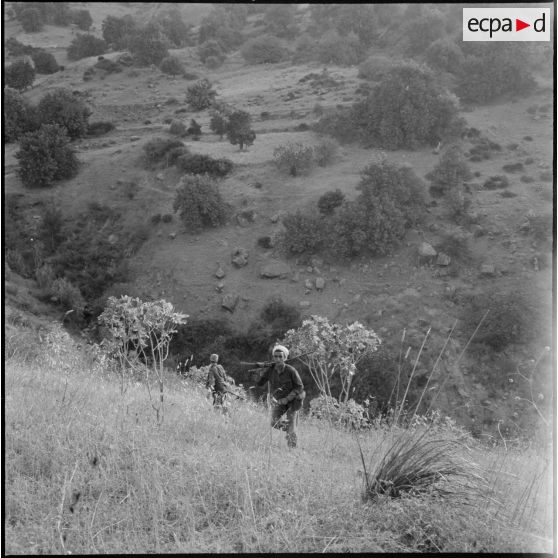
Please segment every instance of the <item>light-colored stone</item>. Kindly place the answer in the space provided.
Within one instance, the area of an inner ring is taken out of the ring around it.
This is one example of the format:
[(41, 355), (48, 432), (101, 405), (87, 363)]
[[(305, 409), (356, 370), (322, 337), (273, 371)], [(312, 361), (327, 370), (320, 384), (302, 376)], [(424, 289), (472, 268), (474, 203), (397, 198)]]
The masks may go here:
[(494, 265), (492, 264), (482, 264), (480, 270), (480, 274), (483, 276), (492, 277), (496, 275), (496, 270)]
[(248, 262), (249, 253), (247, 249), (239, 247), (234, 249), (231, 255), (231, 260), (234, 265), (239, 268), (246, 266)]
[(305, 308), (309, 307), (311, 306), (311, 302), (307, 301), (300, 301), (299, 304), (300, 307)]
[(315, 285), (316, 289), (320, 291), (324, 289), (325, 287), (325, 282), (324, 278), (320, 277), (317, 277), (315, 281)]
[(451, 262), (451, 257), (444, 253), (439, 253), (436, 260), (436, 264), (440, 266), (449, 266)]
[(436, 251), (431, 244), (430, 244), (426, 242), (422, 242), (418, 248), (418, 252), (419, 256), (427, 258), (433, 258), (437, 256), (437, 252)]
[(229, 293), (224, 296), (222, 300), (222, 307), (228, 310), (232, 313), (234, 311), (239, 300), (239, 296), (237, 294), (233, 294)]
[(226, 273), (223, 269), (221, 265), (219, 265), (217, 270), (216, 270), (214, 275), (215, 275), (216, 278), (221, 279), (225, 277)]
[(306, 279), (304, 283), (305, 287), (305, 288), (309, 290), (313, 288), (313, 284), (311, 280), (310, 279)]
[(260, 276), (266, 278), (282, 278), (291, 274), (291, 269), (289, 265), (283, 262), (279, 261), (273, 261), (264, 265), (260, 270)]

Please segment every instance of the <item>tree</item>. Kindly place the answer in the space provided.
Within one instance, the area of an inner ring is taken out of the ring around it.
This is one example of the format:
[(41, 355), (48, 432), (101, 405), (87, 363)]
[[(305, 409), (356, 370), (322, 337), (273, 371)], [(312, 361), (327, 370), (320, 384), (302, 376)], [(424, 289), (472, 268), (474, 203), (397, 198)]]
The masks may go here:
[(430, 192), (435, 195), (439, 196), (454, 190), (462, 189), (464, 181), (469, 180), (472, 174), (460, 150), (459, 146), (455, 145), (450, 145), (442, 154), (438, 163), (432, 171), (425, 176), (431, 183)]
[(136, 59), (139, 64), (146, 66), (152, 64), (159, 65), (168, 55), (168, 50), (169, 42), (160, 26), (155, 23), (151, 23), (132, 34), (128, 42), (128, 48), (130, 52)]
[(43, 49), (38, 49), (33, 52), (31, 56), (34, 63), (36, 72), (40, 74), (52, 74), (57, 72), (60, 68), (54, 56)]
[(5, 81), (6, 85), (19, 91), (27, 89), (33, 82), (35, 78), (35, 69), (29, 62), (22, 60), (17, 60), (5, 69)]
[(216, 58), (222, 63), (226, 59), (226, 55), (220, 43), (213, 39), (211, 39), (198, 46), (197, 52), (200, 59), (206, 65), (207, 60), (212, 57)]
[(341, 206), (345, 200), (345, 196), (340, 189), (336, 189), (327, 192), (322, 195), (319, 199), (317, 203), (318, 208), (320, 213), (324, 215), (332, 215), (337, 207)]
[(225, 223), (227, 215), (227, 207), (220, 193), (217, 185), (208, 175), (185, 175), (178, 184), (173, 205), (174, 212), (178, 211), (186, 230), (198, 231), (206, 227), (216, 227)]
[(227, 131), (228, 125), (228, 121), (227, 117), (223, 114), (217, 111), (213, 111), (211, 116), (210, 123), (210, 128), (215, 134), (219, 135), (221, 140), (222, 140)]
[(306, 146), (299, 142), (295, 142), (282, 145), (274, 149), (273, 155), (278, 169), (291, 175), (296, 176), (308, 173), (314, 166), (314, 151), (312, 147)]
[(240, 45), (243, 41), (241, 30), (244, 23), (245, 18), (239, 10), (231, 12), (232, 6), (227, 9), (226, 5), (220, 5), (212, 10), (200, 23), (198, 34), (198, 44), (201, 44), (211, 39), (215, 39), (222, 47), (224, 51), (228, 51)]
[(79, 29), (85, 31), (89, 30), (89, 29), (93, 23), (93, 20), (89, 11), (85, 9), (81, 9), (77, 10), (71, 10), (71, 17), (72, 23), (76, 24)]
[(182, 19), (181, 13), (178, 9), (174, 8), (163, 13), (157, 20), (162, 30), (166, 37), (175, 48), (179, 48), (189, 44), (191, 44), (191, 25), (186, 25)]
[(356, 321), (348, 325), (330, 323), (328, 319), (313, 314), (309, 319), (304, 320), (300, 328), (288, 330), (282, 342), (289, 347), (292, 358), (298, 356), (300, 360), (306, 364), (321, 394), (326, 397), (335, 397), (339, 403), (345, 402), (349, 399), (352, 380), (357, 371), (357, 364), (363, 358), (376, 351), (381, 343), (380, 339), (374, 331), (366, 329), (363, 325)]
[[(102, 343), (118, 363), (121, 380), (121, 393), (124, 393), (124, 381), (126, 369), (137, 368), (139, 359), (145, 363), (146, 382), (151, 404), (155, 411), (158, 424), (164, 420), (164, 363), (168, 356), (170, 342), (179, 325), (186, 324), (188, 315), (176, 312), (172, 304), (163, 300), (144, 302), (140, 299), (124, 295), (118, 298), (109, 297), (105, 308), (99, 318), (99, 322), (107, 328), (108, 336), (104, 338)], [(152, 399), (150, 371), (154, 372), (159, 390), (159, 399), (156, 404)]]
[(178, 58), (174, 56), (168, 56), (163, 59), (160, 65), (160, 69), (163, 73), (175, 76), (176, 75), (180, 75), (184, 73), (184, 68), (182, 64)]
[(38, 10), (33, 8), (29, 8), (22, 11), (19, 18), (21, 24), (25, 32), (37, 32), (41, 30), (43, 26), (43, 21), (40, 14)]
[(266, 27), (266, 32), (279, 37), (294, 38), (298, 32), (298, 27), (295, 20), (296, 6), (292, 4), (271, 4), (266, 10), (264, 14), (263, 21)]
[(239, 145), (239, 149), (242, 151), (244, 145), (252, 145), (256, 136), (255, 132), (250, 128), (251, 118), (250, 114), (244, 111), (237, 110), (231, 113), (228, 118), (228, 122), (226, 130), (228, 140), (233, 145)]
[(88, 57), (102, 55), (107, 51), (107, 45), (105, 41), (91, 34), (78, 34), (71, 42), (67, 50), (67, 55), (69, 60), (77, 60)]
[(63, 88), (58, 88), (48, 93), (39, 101), (38, 108), (41, 123), (46, 124), (57, 124), (65, 128), (69, 137), (73, 139), (85, 136), (88, 130), (88, 121), (91, 111), (82, 100), (76, 97), (70, 90)]
[(40, 126), (39, 131), (26, 133), (20, 140), (20, 148), (15, 156), (19, 161), (19, 167), (18, 172), (23, 184), (29, 187), (50, 187), (54, 181), (72, 177), (77, 172), (78, 162), (74, 152), (69, 145), (69, 141), (65, 129), (56, 124)]
[(6, 142), (11, 142), (16, 140), (24, 133), (31, 131), (37, 127), (37, 116), (33, 106), (17, 91), (7, 86), (4, 90), (4, 95), (3, 112), (4, 118), (3, 122), (5, 138)]
[(202, 110), (208, 108), (212, 105), (217, 94), (212, 88), (212, 84), (205, 78), (196, 82), (187, 88), (186, 101), (195, 110)]
[(354, 65), (360, 61), (364, 52), (357, 35), (353, 32), (347, 34), (343, 33), (342, 35), (335, 30), (329, 30), (320, 40), (317, 47), (317, 54), (319, 61), (325, 64)]
[(132, 17), (128, 15), (121, 18), (113, 16), (107, 16), (102, 23), (102, 35), (107, 44), (113, 45), (115, 49), (122, 49), (126, 47), (129, 36), (131, 36), (136, 29), (135, 23)]
[(272, 35), (264, 34), (249, 40), (242, 46), (241, 53), (244, 59), (250, 64), (275, 63), (279, 62), (285, 58), (287, 51), (280, 39)]

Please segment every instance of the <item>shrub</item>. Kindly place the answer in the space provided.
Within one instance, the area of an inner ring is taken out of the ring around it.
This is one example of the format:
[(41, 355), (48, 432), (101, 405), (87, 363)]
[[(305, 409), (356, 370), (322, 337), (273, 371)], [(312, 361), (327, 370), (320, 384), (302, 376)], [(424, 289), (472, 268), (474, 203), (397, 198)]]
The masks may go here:
[(67, 50), (67, 55), (69, 60), (77, 60), (88, 57), (102, 55), (107, 51), (107, 45), (105, 41), (91, 34), (78, 34), (71, 42)]
[(265, 26), (265, 31), (278, 37), (283, 37), (291, 39), (295, 37), (298, 32), (298, 28), (295, 17), (296, 13), (295, 5), (291, 4), (272, 4), (266, 8), (263, 18), (263, 22)]
[(158, 66), (168, 55), (168, 41), (158, 25), (152, 23), (132, 33), (128, 41), (128, 49), (138, 64), (145, 66), (153, 64)]
[(231, 113), (228, 117), (226, 128), (227, 138), (232, 145), (239, 145), (239, 149), (242, 150), (245, 145), (252, 145), (256, 136), (255, 132), (250, 128), (251, 121), (251, 117), (249, 113), (237, 110)]
[(307, 173), (314, 167), (314, 153), (312, 147), (305, 147), (302, 143), (291, 143), (277, 147), (273, 152), (275, 163), (280, 171), (285, 172), (293, 176)]
[(72, 139), (86, 135), (88, 128), (88, 121), (91, 111), (84, 102), (75, 96), (70, 90), (62, 88), (58, 88), (46, 94), (38, 103), (38, 110), (40, 118), (42, 124), (57, 124), (65, 128), (69, 137)]
[(350, 399), (345, 402), (340, 402), (333, 397), (325, 395), (320, 395), (310, 401), (310, 415), (319, 419), (329, 422), (338, 427), (349, 428), (357, 430), (370, 427), (370, 425), (366, 411), (363, 406), (352, 399)]
[[(144, 145), (143, 149), (145, 153), (144, 160), (147, 168), (154, 168), (162, 162), (166, 167), (175, 162), (177, 156), (184, 154), (187, 150), (183, 143), (177, 139), (155, 138)], [(171, 160), (174, 156), (174, 160), (171, 164)]]
[(194, 110), (202, 110), (211, 107), (216, 96), (216, 92), (212, 88), (212, 84), (206, 79), (202, 79), (187, 88), (186, 101)]
[(212, 57), (218, 59), (222, 63), (226, 59), (226, 55), (221, 46), (220, 43), (213, 39), (211, 39), (199, 45), (197, 51), (198, 55), (201, 61), (205, 64), (207, 64), (207, 60)]
[(35, 78), (35, 70), (31, 64), (22, 60), (17, 60), (6, 68), (4, 73), (5, 79), (5, 84), (10, 87), (19, 91), (26, 89), (32, 84)]
[(60, 68), (54, 56), (42, 49), (38, 49), (31, 55), (34, 63), (36, 72), (39, 74), (52, 74), (57, 72)]
[(211, 56), (206, 59), (205, 64), (207, 68), (212, 69), (216, 69), (220, 67), (223, 63), (221, 59), (214, 56)]
[(10, 56), (15, 56), (32, 55), (37, 49), (32, 46), (23, 44), (13, 37), (11, 37), (6, 40), (5, 46), (7, 51)]
[(69, 141), (65, 129), (57, 124), (47, 124), (40, 127), (38, 131), (25, 134), (20, 138), (20, 149), (15, 155), (19, 162), (19, 174), (24, 185), (30, 187), (49, 187), (54, 181), (72, 177), (76, 174), (78, 167), (78, 161), (73, 151), (69, 145)]
[(390, 57), (382, 55), (371, 55), (359, 65), (358, 72), (358, 78), (373, 81), (381, 81), (387, 73), (395, 67), (401, 65), (401, 61), (397, 61)]
[(225, 115), (219, 112), (215, 111), (212, 113), (209, 126), (210, 126), (211, 131), (220, 136), (221, 141), (222, 140), (227, 131), (228, 124), (228, 120)]
[(112, 44), (117, 49), (121, 49), (125, 48), (129, 37), (136, 29), (136, 26), (132, 17), (128, 15), (121, 18), (113, 16), (107, 16), (102, 23), (102, 35), (107, 44)]
[(233, 163), (227, 158), (215, 159), (207, 155), (199, 154), (184, 154), (177, 158), (176, 163), (179, 169), (187, 173), (195, 175), (200, 174), (206, 174), (212, 176), (222, 177), (227, 175), (233, 168)]
[(269, 249), (273, 247), (272, 239), (269, 235), (265, 235), (257, 238), (257, 245), (265, 249)]
[(244, 24), (244, 18), (233, 15), (224, 7), (227, 5), (220, 5), (216, 7), (201, 21), (198, 32), (198, 43), (202, 44), (208, 40), (213, 39), (220, 43), (224, 50), (228, 51), (240, 45), (243, 41), (241, 30)]
[(274, 63), (282, 61), (285, 57), (287, 52), (280, 39), (272, 35), (261, 35), (246, 42), (241, 49), (241, 54), (247, 63), (251, 64)]
[(40, 239), (43, 243), (47, 253), (54, 253), (64, 238), (63, 230), (64, 224), (64, 217), (60, 209), (51, 203), (47, 205), (42, 216), (39, 232)]
[(78, 287), (77, 287), (65, 278), (58, 278), (53, 281), (48, 290), (48, 294), (55, 297), (60, 304), (66, 309), (83, 310), (85, 305), (85, 301)]
[(356, 34), (352, 32), (342, 36), (335, 30), (330, 30), (319, 41), (317, 47), (317, 54), (319, 61), (325, 64), (350, 65), (356, 64), (361, 60), (363, 51), (358, 38)]
[(98, 60), (94, 66), (94, 68), (103, 71), (107, 73), (118, 73), (123, 71), (123, 66), (119, 63), (109, 59), (103, 58), (100, 60)]
[(17, 91), (9, 87), (4, 88), (3, 107), (3, 113), (4, 137), (7, 142), (12, 142), (16, 140), (24, 133), (34, 130), (37, 126), (37, 116), (33, 106)]
[(324, 225), (324, 221), (318, 217), (300, 212), (287, 215), (283, 220), (283, 224), (285, 228), (281, 243), (288, 252), (294, 254), (308, 252), (312, 253), (317, 252), (322, 248), (325, 234)]
[(371, 95), (365, 100), (354, 105), (352, 118), (368, 141), (389, 149), (414, 148), (426, 144), (435, 145), (442, 139), (456, 133), (458, 108), (457, 101), (438, 86), (430, 70), (411, 64), (405, 64), (390, 70), (382, 81), (375, 86)]
[(37, 32), (41, 30), (43, 26), (43, 21), (41, 15), (37, 9), (29, 8), (22, 11), (19, 16), (19, 20), (25, 32)]
[(467, 236), (455, 233), (451, 233), (443, 235), (440, 241), (435, 246), (437, 252), (445, 254), (451, 257), (452, 261), (456, 261), (464, 263), (469, 263), (472, 256)]
[(332, 163), (338, 150), (338, 146), (336, 142), (326, 138), (320, 142), (317, 146), (314, 146), (314, 157), (315, 161), (319, 166), (324, 167)]
[(494, 48), (490, 48), (484, 43), (464, 44), (465, 59), (459, 71), (456, 92), (463, 101), (475, 103), (485, 103), (496, 99), (505, 94), (521, 94), (531, 91), (535, 84), (524, 51), (515, 45), (495, 43)]
[(442, 195), (453, 189), (463, 186), (463, 182), (470, 179), (472, 175), (465, 160), (462, 155), (458, 146), (453, 145), (445, 150), (436, 166), (426, 177), (431, 183), (430, 192), (434, 195)]
[(341, 206), (345, 200), (345, 196), (340, 189), (335, 189), (337, 190), (332, 190), (325, 193), (320, 197), (317, 203), (318, 208), (320, 213), (324, 215), (332, 215), (337, 207)]
[(342, 258), (351, 258), (364, 253), (368, 247), (367, 218), (366, 211), (362, 206), (355, 202), (345, 202), (338, 209), (329, 223), (326, 240), (325, 244), (331, 252)]
[(79, 29), (85, 31), (89, 30), (89, 29), (93, 23), (93, 20), (89, 11), (85, 9), (81, 9), (77, 10), (73, 10), (70, 12), (70, 16), (72, 23), (76, 24)]
[(175, 76), (175, 75), (179, 75), (184, 72), (184, 68), (179, 59), (174, 56), (168, 56), (161, 61), (160, 69), (163, 73)]
[(198, 231), (206, 227), (215, 227), (225, 224), (227, 216), (227, 207), (215, 182), (209, 176), (194, 176), (186, 175), (180, 180), (173, 205), (174, 212), (178, 212), (186, 229), (193, 231)]
[(288, 329), (296, 329), (302, 325), (302, 321), (300, 313), (297, 307), (286, 303), (279, 297), (272, 297), (264, 306), (260, 313), (260, 319), (271, 326), (271, 335), (277, 338), (281, 338)]
[(459, 72), (462, 63), (464, 59), (463, 53), (457, 44), (453, 41), (447, 38), (440, 38), (431, 43), (424, 54), (427, 62), (432, 68), (455, 74)]
[(354, 120), (354, 110), (350, 108), (342, 108), (335, 110), (329, 111), (325, 113), (314, 127), (316, 132), (333, 136), (339, 141), (343, 143), (350, 143), (358, 140), (360, 136), (358, 125)]
[(439, 39), (441, 29), (445, 23), (443, 15), (437, 10), (426, 10), (418, 17), (406, 19), (403, 32), (404, 50), (407, 55), (416, 56), (423, 53), (435, 40)]
[(98, 122), (93, 122), (88, 125), (87, 134), (89, 136), (100, 136), (105, 134), (115, 129), (114, 123), (107, 121), (96, 121)]
[(491, 190), (494, 189), (504, 188), (509, 186), (509, 182), (508, 178), (504, 175), (499, 175), (495, 176), (491, 176), (483, 183), (483, 188)]
[(173, 8), (168, 10), (156, 18), (156, 21), (161, 28), (164, 35), (171, 45), (177, 48), (193, 44), (191, 33), (191, 25), (184, 23), (179, 9)]

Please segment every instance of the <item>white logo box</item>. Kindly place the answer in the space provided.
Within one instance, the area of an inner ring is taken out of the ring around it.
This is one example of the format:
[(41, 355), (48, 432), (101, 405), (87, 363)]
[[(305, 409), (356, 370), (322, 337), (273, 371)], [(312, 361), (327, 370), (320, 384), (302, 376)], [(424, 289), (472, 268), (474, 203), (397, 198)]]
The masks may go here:
[[(475, 8), (463, 8), (463, 41), (507, 41), (511, 42), (540, 41), (550, 41), (550, 32), (553, 22), (550, 8)], [(523, 29), (516, 31), (516, 19), (530, 25)]]

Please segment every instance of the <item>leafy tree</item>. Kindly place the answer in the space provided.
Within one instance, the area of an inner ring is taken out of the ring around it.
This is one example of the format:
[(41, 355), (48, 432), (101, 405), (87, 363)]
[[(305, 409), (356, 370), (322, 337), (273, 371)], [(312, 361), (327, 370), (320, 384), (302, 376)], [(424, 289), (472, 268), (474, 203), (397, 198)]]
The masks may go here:
[(77, 60), (88, 57), (102, 55), (107, 51), (107, 45), (105, 41), (91, 34), (77, 34), (70, 44), (67, 50), (67, 55), (69, 60)]
[(353, 32), (341, 35), (335, 30), (329, 30), (319, 41), (317, 47), (317, 54), (319, 61), (325, 64), (351, 65), (356, 64), (361, 60), (364, 51), (361, 46), (358, 36)]
[(19, 20), (22, 25), (24, 31), (29, 33), (32, 32), (36, 32), (40, 31), (43, 27), (43, 21), (41, 18), (40, 12), (37, 9), (31, 8), (22, 11), (19, 17)]
[(226, 59), (226, 55), (220, 43), (214, 39), (210, 39), (200, 45), (197, 50), (198, 55), (201, 61), (206, 64), (208, 59), (212, 57), (216, 58), (222, 63)]
[(251, 118), (250, 114), (244, 111), (237, 110), (231, 113), (228, 117), (228, 122), (226, 131), (229, 142), (233, 145), (239, 145), (239, 149), (242, 150), (245, 145), (252, 145), (256, 136), (255, 132), (250, 128)]
[(263, 22), (266, 28), (266, 32), (277, 37), (292, 38), (298, 33), (298, 27), (295, 20), (296, 6), (292, 4), (270, 4), (264, 13)]
[(64, 128), (56, 124), (47, 124), (40, 127), (38, 131), (25, 134), (20, 139), (20, 149), (15, 155), (19, 162), (18, 173), (24, 185), (30, 187), (50, 187), (54, 181), (69, 178), (76, 174), (78, 167), (78, 161), (73, 151), (69, 145), (69, 140)]
[(345, 35), (352, 32), (356, 35), (361, 43), (366, 46), (370, 46), (374, 39), (377, 26), (377, 18), (375, 12), (376, 5), (366, 4), (311, 4), (310, 13), (311, 18), (314, 23), (313, 30), (313, 35), (322, 35), (329, 30), (335, 29), (339, 34)]
[[(291, 356), (298, 356), (300, 360), (306, 364), (322, 396), (335, 397), (338, 402), (347, 402), (349, 398), (351, 385), (354, 377), (357, 372), (357, 366), (360, 360), (376, 351), (381, 344), (381, 340), (374, 331), (367, 329), (357, 321), (347, 325), (332, 323), (326, 318), (313, 315), (308, 319), (304, 320), (301, 327), (288, 331), (283, 339), (283, 343), (290, 348)], [(332, 394), (332, 388), (338, 388)]]
[(191, 33), (192, 26), (185, 23), (182, 18), (181, 12), (177, 8), (173, 8), (162, 13), (156, 21), (160, 26), (164, 34), (169, 41), (176, 49), (187, 45), (192, 44)]
[(353, 106), (353, 121), (358, 124), (364, 137), (370, 142), (388, 149), (413, 148), (426, 144), (435, 145), (442, 139), (456, 132), (458, 107), (456, 100), (438, 85), (430, 70), (411, 64), (402, 64), (387, 72), (381, 82), (376, 85), (367, 99)]
[(227, 216), (227, 207), (219, 191), (217, 184), (209, 177), (205, 175), (185, 175), (179, 183), (173, 205), (174, 212), (178, 211), (186, 230), (198, 231), (206, 227), (216, 227), (225, 223)]
[(152, 64), (159, 65), (164, 58), (168, 56), (168, 46), (169, 42), (161, 28), (158, 24), (151, 23), (134, 32), (130, 37), (128, 44), (128, 49), (140, 65), (148, 65)]
[(238, 46), (244, 41), (240, 30), (244, 24), (242, 17), (231, 16), (231, 10), (225, 8), (225, 5), (220, 5), (212, 10), (200, 23), (198, 34), (198, 44), (202, 44), (208, 40), (213, 39), (219, 42), (225, 52), (229, 51)]
[(212, 88), (212, 84), (205, 78), (196, 82), (187, 88), (186, 101), (195, 110), (202, 110), (208, 108), (212, 105), (217, 94)]
[(304, 146), (300, 141), (279, 146), (273, 152), (274, 158), (278, 169), (291, 175), (296, 176), (308, 173), (314, 166), (314, 152), (312, 147)]
[(6, 67), (5, 74), (5, 81), (6, 85), (19, 91), (27, 89), (33, 82), (35, 78), (35, 70), (31, 64), (23, 60), (18, 60)]
[[(164, 363), (168, 356), (170, 342), (179, 325), (185, 325), (188, 315), (175, 312), (172, 304), (163, 300), (144, 302), (140, 299), (124, 295), (118, 298), (110, 296), (107, 301), (107, 305), (98, 319), (100, 323), (106, 327), (109, 332), (101, 344), (118, 360), (121, 380), (121, 393), (124, 393), (124, 381), (126, 368), (136, 368), (138, 360), (133, 357), (131, 353), (135, 353), (138, 358), (149, 364), (146, 369), (146, 381), (151, 404), (155, 411), (158, 424), (164, 420)], [(158, 403), (154, 403), (151, 392), (151, 383), (149, 371), (154, 373), (158, 385), (159, 393)]]
[(50, 53), (42, 49), (36, 49), (31, 56), (34, 63), (36, 72), (39, 74), (51, 74), (55, 73), (59, 71), (60, 67), (57, 62), (55, 57)]
[(215, 134), (219, 135), (222, 141), (223, 137), (227, 132), (228, 125), (228, 121), (227, 117), (223, 114), (217, 111), (213, 111), (211, 116), (210, 123), (210, 128)]
[(176, 75), (180, 75), (184, 73), (184, 68), (182, 64), (178, 58), (174, 56), (168, 56), (163, 59), (160, 65), (160, 68), (163, 73), (175, 76)]
[(325, 193), (320, 197), (317, 203), (318, 208), (321, 214), (326, 215), (332, 215), (337, 207), (341, 206), (345, 200), (345, 196), (340, 189), (335, 189), (337, 190), (332, 190)]
[(458, 45), (453, 41), (447, 38), (440, 38), (431, 43), (425, 52), (425, 58), (427, 62), (432, 68), (455, 74), (459, 73), (464, 57), (463, 53)]
[(460, 150), (459, 146), (455, 145), (450, 145), (442, 154), (438, 163), (432, 171), (425, 176), (431, 183), (430, 191), (435, 195), (442, 195), (452, 190), (462, 188), (464, 181), (469, 180), (472, 174)]
[(3, 122), (5, 138), (6, 142), (12, 142), (16, 140), (24, 133), (34, 130), (37, 126), (37, 116), (34, 108), (19, 92), (7, 86), (4, 90), (3, 114), (4, 118)]
[(420, 16), (408, 19), (404, 25), (403, 33), (405, 45), (404, 50), (407, 55), (414, 56), (421, 54), (436, 40), (440, 38), (440, 29), (444, 29), (445, 19), (442, 13), (436, 9), (424, 9)]
[(326, 237), (325, 222), (319, 217), (307, 214), (297, 211), (296, 213), (285, 216), (283, 220), (283, 224), (285, 228), (281, 242), (286, 251), (292, 254), (309, 253), (318, 253), (323, 247), (324, 241)]
[(79, 29), (85, 31), (89, 30), (92, 24), (93, 24), (93, 20), (89, 11), (89, 10), (83, 9), (78, 10), (71, 10), (71, 17), (72, 23), (76, 24)]
[(275, 63), (279, 62), (285, 58), (287, 51), (283, 45), (282, 41), (278, 38), (272, 35), (265, 34), (251, 39), (244, 44), (241, 49), (241, 54), (246, 61), (250, 64)]
[(136, 25), (132, 17), (127, 15), (120, 18), (115, 16), (107, 16), (102, 23), (102, 35), (107, 44), (112, 45), (117, 49), (121, 49), (126, 48), (128, 39), (136, 30)]
[(63, 88), (58, 88), (46, 94), (38, 103), (38, 110), (41, 122), (44, 124), (57, 124), (65, 128), (69, 137), (73, 139), (86, 136), (88, 128), (88, 121), (91, 111), (84, 102), (75, 96), (70, 90)]

